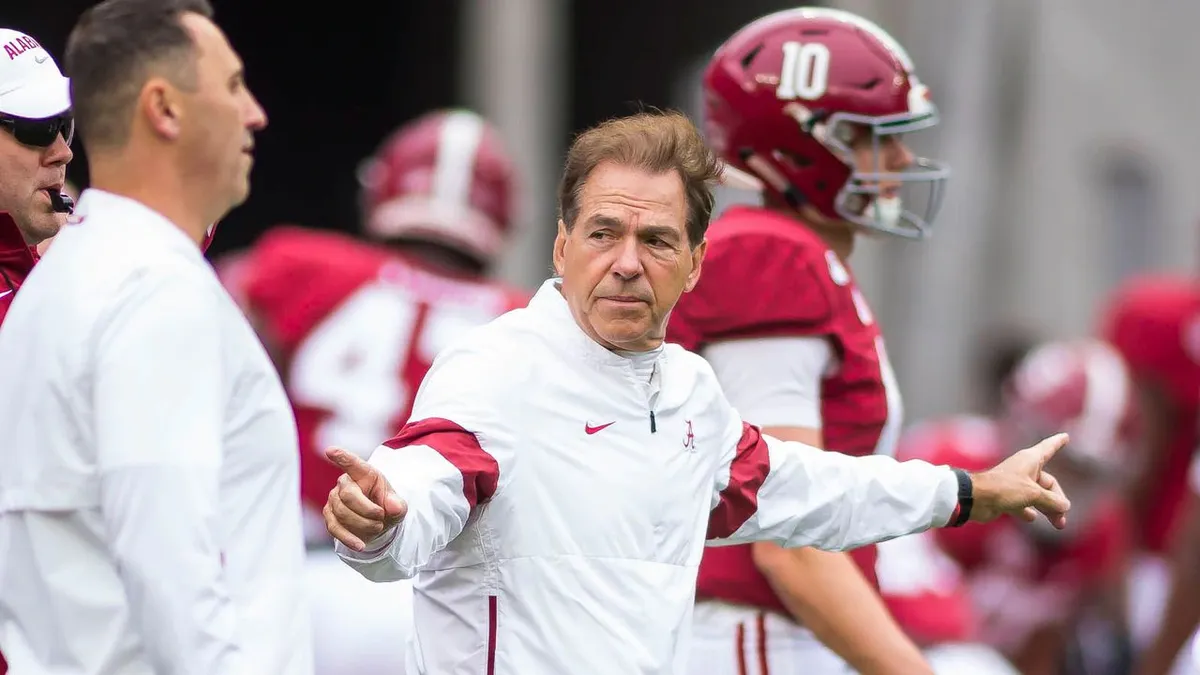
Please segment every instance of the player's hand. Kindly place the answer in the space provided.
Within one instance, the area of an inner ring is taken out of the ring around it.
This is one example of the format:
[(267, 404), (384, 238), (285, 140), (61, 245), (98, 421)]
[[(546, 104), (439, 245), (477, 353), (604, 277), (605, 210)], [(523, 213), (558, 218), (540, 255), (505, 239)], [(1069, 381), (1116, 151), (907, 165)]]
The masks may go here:
[(323, 514), (327, 529), (332, 536), (354, 551), (363, 551), (367, 543), (379, 537), (401, 522), (407, 511), (407, 505), (395, 492), (386, 479), (378, 470), (356, 455), (340, 448), (328, 448), (325, 456), (345, 472), (339, 479), (336, 487), (330, 493)]
[(1065, 528), (1070, 503), (1055, 478), (1044, 470), (1044, 465), (1069, 441), (1068, 434), (1058, 434), (1044, 440), (1032, 447), (1017, 452), (990, 470), (972, 475), (973, 485), (973, 504), (970, 516), (971, 521), (987, 522), (1004, 513), (1032, 522), (1040, 511), (1058, 529)]

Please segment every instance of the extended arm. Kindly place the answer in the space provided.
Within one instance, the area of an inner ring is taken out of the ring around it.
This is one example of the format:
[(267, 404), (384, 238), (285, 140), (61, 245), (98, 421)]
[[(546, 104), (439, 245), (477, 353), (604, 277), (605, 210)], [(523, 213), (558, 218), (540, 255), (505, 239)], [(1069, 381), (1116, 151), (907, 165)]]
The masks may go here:
[(812, 546), (831, 551), (842, 551), (947, 524), (956, 508), (958, 488), (955, 476), (949, 469), (917, 460), (902, 462), (883, 456), (851, 457), (765, 436), (755, 427), (734, 418), (730, 434), (737, 433), (718, 484), (708, 530), (709, 539), (732, 543), (772, 541), (787, 547)]
[[(789, 612), (858, 672), (868, 675), (931, 673), (919, 649), (903, 632), (888, 612), (879, 595), (847, 554), (823, 551), (809, 547), (787, 549), (769, 541), (752, 543), (754, 562)], [(766, 431), (777, 438), (822, 448), (821, 417), (821, 379), (833, 360), (832, 347), (825, 337), (786, 337), (730, 341), (713, 345), (704, 351), (730, 401), (747, 419), (769, 426)]]
[(492, 499), (511, 470), (514, 457), (510, 408), (503, 394), (512, 383), (507, 369), (512, 361), (475, 349), (458, 346), (439, 356), (423, 383), (414, 405), (412, 420), (398, 435), (382, 444), (370, 457), (369, 464), (391, 491), (406, 503), (407, 510), (402, 520), (356, 552), (340, 540), (335, 546), (340, 557), (369, 580), (388, 581), (411, 577), (461, 533), (474, 509)]
[(1062, 433), (1015, 453), (992, 469), (971, 476), (964, 486), (974, 502), (969, 511), (958, 512), (960, 484), (955, 471), (916, 460), (900, 462), (885, 456), (850, 457), (763, 435), (757, 428), (742, 422), (731, 408), (725, 415), (728, 425), (723, 466), (719, 469), (709, 522), (709, 539), (733, 542), (768, 540), (790, 546), (814, 545), (825, 550), (844, 550), (966, 519), (987, 521), (1006, 513), (1032, 521), (1040, 510), (1059, 529), (1065, 527), (1069, 504), (1053, 476), (1043, 470), (1045, 464), (1069, 439)]

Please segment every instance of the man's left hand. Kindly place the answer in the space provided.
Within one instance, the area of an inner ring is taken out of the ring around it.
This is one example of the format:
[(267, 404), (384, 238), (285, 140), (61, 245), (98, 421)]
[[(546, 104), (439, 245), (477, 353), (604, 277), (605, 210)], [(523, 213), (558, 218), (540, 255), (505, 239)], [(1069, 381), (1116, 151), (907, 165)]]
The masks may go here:
[(1070, 503), (1055, 478), (1043, 469), (1046, 464), (1069, 440), (1066, 433), (1047, 438), (1034, 446), (1015, 453), (992, 469), (972, 475), (973, 487), (973, 504), (970, 515), (970, 521), (987, 522), (1003, 514), (1008, 514), (1030, 522), (1037, 518), (1037, 512), (1041, 512), (1058, 529), (1065, 528)]

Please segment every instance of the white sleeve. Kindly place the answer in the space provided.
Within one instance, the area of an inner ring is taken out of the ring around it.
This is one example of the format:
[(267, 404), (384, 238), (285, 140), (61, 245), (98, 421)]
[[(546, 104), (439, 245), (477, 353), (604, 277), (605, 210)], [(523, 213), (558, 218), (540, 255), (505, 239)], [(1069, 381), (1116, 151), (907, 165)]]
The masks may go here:
[(241, 655), (236, 639), (238, 618), (223, 577), (223, 562), (218, 540), (218, 510), (223, 418), (226, 401), (218, 298), (201, 277), (163, 272), (146, 275), (128, 284), (112, 304), (113, 308), (96, 333), (93, 401), (102, 515), (129, 605), (131, 623), (140, 637), (155, 672), (184, 674), (239, 673)]
[(822, 379), (834, 363), (832, 346), (827, 338), (816, 336), (741, 339), (718, 342), (705, 347), (702, 354), (714, 370), (728, 400), (743, 418), (761, 427), (798, 427), (818, 429), (822, 427), (821, 400)]
[(846, 550), (948, 524), (957, 506), (957, 478), (948, 467), (940, 467), (918, 460), (900, 462), (886, 456), (853, 457), (795, 442), (786, 442), (761, 434), (757, 428), (744, 423), (730, 410), (723, 461), (714, 490), (707, 537), (713, 544), (733, 544), (767, 540), (788, 547), (812, 546), (831, 551)]
[(338, 542), (334, 547), (340, 558), (367, 578), (379, 582), (411, 578), (462, 532), (473, 511), (501, 492), (512, 471), (515, 455), (513, 412), (509, 403), (512, 391), (520, 391), (520, 382), (514, 378), (513, 365), (521, 360), (471, 346), (456, 346), (438, 355), (418, 392), (410, 420), (395, 437), (382, 443), (369, 458), (409, 508), (399, 527), (368, 543), (365, 550), (357, 553)]

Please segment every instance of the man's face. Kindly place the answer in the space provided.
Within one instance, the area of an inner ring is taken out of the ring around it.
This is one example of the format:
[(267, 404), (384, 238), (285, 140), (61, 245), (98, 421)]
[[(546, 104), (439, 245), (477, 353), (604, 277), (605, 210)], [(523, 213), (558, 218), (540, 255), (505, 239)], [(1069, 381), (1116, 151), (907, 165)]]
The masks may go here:
[(67, 214), (54, 212), (48, 191), (62, 188), (65, 182), (66, 167), (73, 157), (72, 151), (60, 134), (50, 146), (42, 148), (21, 144), (6, 128), (0, 127), (0, 210), (9, 212), (17, 224), (28, 244), (35, 245), (54, 235), (65, 222)]
[(222, 200), (226, 211), (244, 202), (249, 193), (249, 174), (253, 161), (254, 132), (263, 129), (267, 123), (265, 112), (245, 84), (242, 62), (218, 27), (207, 19), (195, 14), (188, 14), (183, 17), (183, 24), (191, 33), (198, 52), (197, 64), (198, 84), (196, 91), (181, 93), (186, 106), (185, 122), (181, 127), (180, 140), (182, 155), (189, 164), (188, 171), (199, 181), (212, 183), (214, 198)]
[(682, 293), (692, 289), (698, 279), (706, 243), (690, 248), (686, 231), (687, 204), (682, 178), (675, 172), (656, 174), (606, 161), (595, 168), (581, 187), (577, 219), (571, 231), (560, 221), (554, 249), (554, 267), (562, 279), (562, 291), (578, 324), (587, 334), (607, 348), (644, 352), (662, 343), (669, 313)]
[[(904, 142), (902, 136), (895, 134), (889, 134), (874, 136), (869, 127), (862, 125), (854, 125), (855, 135), (851, 147), (855, 170), (864, 173), (900, 173), (912, 166), (914, 159), (913, 153)], [(902, 181), (879, 181), (880, 196), (885, 199), (899, 197)]]

